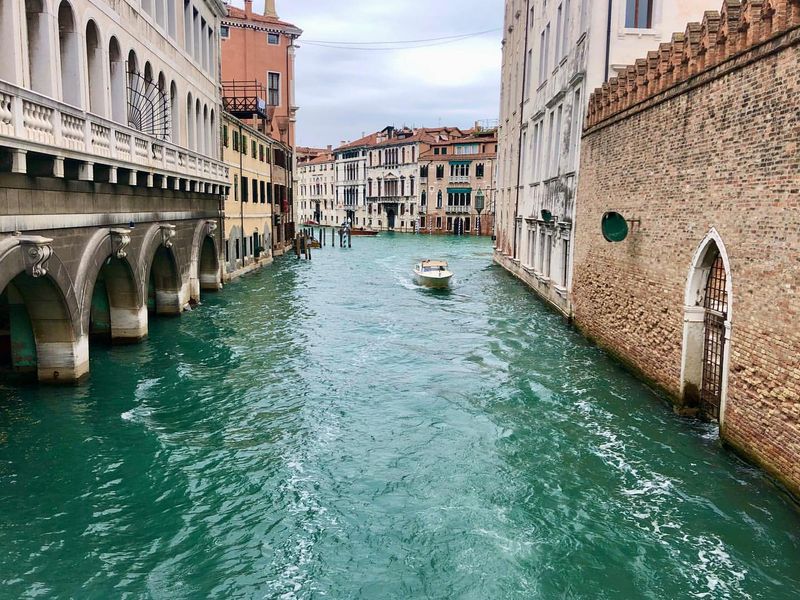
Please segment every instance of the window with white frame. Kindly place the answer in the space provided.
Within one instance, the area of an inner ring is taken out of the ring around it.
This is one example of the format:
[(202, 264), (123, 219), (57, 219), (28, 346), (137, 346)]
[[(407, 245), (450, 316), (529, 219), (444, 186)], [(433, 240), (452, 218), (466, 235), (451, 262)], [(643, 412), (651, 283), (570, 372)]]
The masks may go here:
[(268, 104), (271, 106), (280, 106), (280, 73), (272, 72), (268, 72)]

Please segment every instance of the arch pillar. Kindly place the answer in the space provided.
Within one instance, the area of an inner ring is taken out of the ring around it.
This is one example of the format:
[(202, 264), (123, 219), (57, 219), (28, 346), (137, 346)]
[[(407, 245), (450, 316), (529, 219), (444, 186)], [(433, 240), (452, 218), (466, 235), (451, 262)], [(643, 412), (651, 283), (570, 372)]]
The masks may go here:
[(9, 288), (9, 303), (14, 306), (13, 310), (27, 313), (35, 344), (35, 354), (28, 357), (31, 367), (35, 359), (38, 381), (66, 383), (79, 381), (89, 373), (89, 348), (88, 337), (79, 326), (79, 312), (73, 289), (63, 265), (59, 261), (53, 260), (52, 239), (28, 235), (11, 237), (0, 251), (0, 292)]

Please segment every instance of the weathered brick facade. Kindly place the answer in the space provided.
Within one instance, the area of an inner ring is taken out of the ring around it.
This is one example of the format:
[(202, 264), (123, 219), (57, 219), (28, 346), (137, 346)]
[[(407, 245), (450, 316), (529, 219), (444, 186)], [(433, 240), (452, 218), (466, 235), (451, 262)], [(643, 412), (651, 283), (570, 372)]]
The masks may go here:
[[(611, 80), (591, 98), (583, 144), (577, 206), (573, 299), (576, 324), (587, 334), (675, 397), (679, 405), (693, 407), (696, 393), (690, 373), (699, 371), (702, 354), (690, 349), (695, 325), (703, 329), (701, 300), (695, 301), (690, 278), (693, 273), (704, 239), (716, 245), (724, 257), (730, 293), (727, 323), (729, 340), (723, 387), (721, 434), (726, 442), (778, 477), (797, 496), (800, 492), (800, 217), (800, 0), (727, 1), (720, 13), (707, 13), (702, 24), (694, 24), (627, 70), (627, 78)], [(617, 211), (632, 222), (629, 236), (621, 243), (606, 242), (599, 226), (605, 211)]]

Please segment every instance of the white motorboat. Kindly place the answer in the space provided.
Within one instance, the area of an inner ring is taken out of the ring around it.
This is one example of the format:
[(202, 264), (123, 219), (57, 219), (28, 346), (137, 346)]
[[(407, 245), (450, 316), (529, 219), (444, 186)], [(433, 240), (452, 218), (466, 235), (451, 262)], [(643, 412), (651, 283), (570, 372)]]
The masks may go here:
[(428, 287), (443, 288), (448, 286), (453, 274), (448, 268), (448, 264), (446, 261), (424, 260), (414, 266), (414, 273), (419, 283)]

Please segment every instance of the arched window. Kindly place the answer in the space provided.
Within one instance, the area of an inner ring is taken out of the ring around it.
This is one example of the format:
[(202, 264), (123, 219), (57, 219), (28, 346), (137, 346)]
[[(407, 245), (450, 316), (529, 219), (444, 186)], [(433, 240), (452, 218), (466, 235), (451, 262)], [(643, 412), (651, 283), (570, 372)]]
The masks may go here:
[(422, 191), (421, 195), (421, 199), (420, 202), (421, 206), (426, 206), (427, 202), (427, 193), (426, 191)]
[(86, 47), (89, 101), (89, 108), (90, 112), (103, 116), (107, 116), (106, 109), (106, 98), (104, 80), (103, 55), (99, 33), (96, 25), (93, 20), (89, 20), (86, 27)]
[(203, 105), (203, 148), (202, 150), (203, 154), (210, 155), (210, 148), (211, 144), (210, 139), (209, 114), (207, 105)]
[(437, 196), (437, 208), (442, 208), (443, 198), (442, 192), (443, 191), (439, 190)]
[(194, 112), (194, 104), (192, 94), (188, 92), (187, 101), (186, 120), (187, 130), (186, 147), (191, 150), (195, 150), (196, 148), (195, 130), (196, 122)]
[(170, 138), (173, 143), (178, 144), (180, 143), (180, 124), (179, 126), (180, 119), (178, 98), (176, 82), (172, 81), (170, 87)]
[[(55, 96), (54, 83), (50, 56), (51, 48), (51, 40), (44, 0), (25, 0), (28, 64), (28, 85), (33, 90), (49, 96)], [(10, 0), (4, 0), (4, 4), (10, 4)], [(8, 37), (9, 42), (14, 38)]]
[(65, 103), (80, 107), (81, 99), (82, 79), (79, 66), (79, 37), (76, 30), (73, 10), (67, 0), (62, 0), (58, 12), (59, 47), (62, 91), (62, 98)]
[[(210, 114), (210, 144), (207, 154), (213, 158), (217, 158), (218, 154), (218, 141), (217, 136), (218, 132), (216, 123), (215, 118), (215, 113), (213, 109), (211, 109)], [(263, 197), (262, 200), (263, 203)]]
[(135, 78), (134, 76), (139, 73), (139, 69), (138, 60), (135, 51), (131, 50), (128, 55), (127, 65), (126, 66), (129, 77), (128, 87), (132, 88), (136, 88)]
[(125, 65), (123, 61), (118, 40), (113, 36), (109, 43), (109, 63), (111, 94), (111, 111), (112, 119), (118, 123), (127, 124), (126, 113), (127, 108), (125, 78)]
[(195, 105), (195, 150), (199, 153), (204, 154), (204, 133), (200, 100), (196, 98)]

